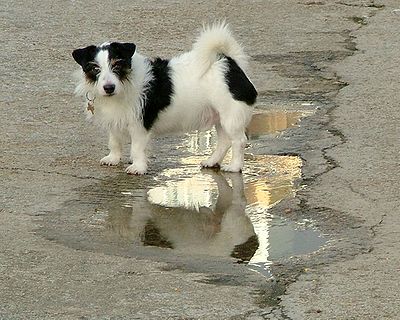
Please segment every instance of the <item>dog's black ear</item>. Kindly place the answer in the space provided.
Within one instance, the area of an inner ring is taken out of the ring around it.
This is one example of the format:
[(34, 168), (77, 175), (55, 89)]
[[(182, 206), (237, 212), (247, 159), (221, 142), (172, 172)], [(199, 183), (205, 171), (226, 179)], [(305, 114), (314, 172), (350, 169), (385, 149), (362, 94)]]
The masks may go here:
[(84, 66), (90, 61), (92, 61), (94, 59), (97, 47), (93, 45), (83, 48), (79, 49), (77, 49), (72, 52), (72, 55), (74, 59), (77, 63), (83, 67)]
[(136, 45), (133, 43), (124, 43), (114, 42), (110, 44), (110, 48), (113, 50), (115, 50), (117, 54), (123, 58), (128, 60), (132, 58), (133, 54), (134, 54), (136, 49)]

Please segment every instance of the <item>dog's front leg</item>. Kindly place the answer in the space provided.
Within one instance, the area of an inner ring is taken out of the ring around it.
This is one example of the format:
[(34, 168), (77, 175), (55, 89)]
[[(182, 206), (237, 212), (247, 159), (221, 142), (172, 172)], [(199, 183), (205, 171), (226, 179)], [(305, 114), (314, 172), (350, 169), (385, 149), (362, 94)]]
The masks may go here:
[(106, 165), (111, 166), (118, 165), (121, 159), (122, 151), (122, 137), (121, 133), (113, 130), (110, 130), (109, 139), (109, 147), (110, 151), (109, 155), (103, 157), (100, 161), (102, 165)]
[(131, 152), (130, 156), (132, 163), (131, 165), (127, 167), (126, 172), (129, 174), (133, 174), (138, 175), (145, 174), (147, 170), (147, 154), (146, 156), (148, 141), (149, 143), (150, 136), (149, 132), (143, 128), (136, 128), (130, 132), (131, 138)]

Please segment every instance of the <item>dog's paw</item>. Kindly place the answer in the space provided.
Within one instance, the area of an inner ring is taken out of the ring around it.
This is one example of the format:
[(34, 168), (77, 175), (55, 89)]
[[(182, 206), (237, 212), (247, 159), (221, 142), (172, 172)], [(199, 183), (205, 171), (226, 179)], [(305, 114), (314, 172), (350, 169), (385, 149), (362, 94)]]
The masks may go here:
[(137, 164), (133, 164), (129, 166), (125, 169), (126, 173), (133, 175), (142, 175), (146, 173), (147, 171), (147, 167), (148, 166), (144, 165), (141, 166)]
[(236, 173), (241, 173), (242, 171), (242, 167), (238, 165), (234, 165), (231, 164), (227, 165), (222, 165), (221, 168), (222, 171)]
[(110, 153), (110, 155), (103, 157), (100, 161), (101, 165), (114, 166), (118, 165), (120, 161), (120, 157), (119, 156), (111, 155)]
[(202, 168), (207, 169), (220, 169), (220, 164), (218, 163), (210, 162), (209, 160), (205, 160), (200, 163), (200, 164)]

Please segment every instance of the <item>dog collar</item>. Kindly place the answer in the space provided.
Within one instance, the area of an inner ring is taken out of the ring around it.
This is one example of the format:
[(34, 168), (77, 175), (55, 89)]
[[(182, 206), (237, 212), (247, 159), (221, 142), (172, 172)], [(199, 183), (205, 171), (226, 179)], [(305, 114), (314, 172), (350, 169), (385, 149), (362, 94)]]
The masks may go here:
[(91, 112), (93, 115), (94, 113), (94, 102), (95, 98), (94, 96), (91, 100), (89, 97), (89, 92), (86, 92), (85, 96), (87, 100), (87, 110)]

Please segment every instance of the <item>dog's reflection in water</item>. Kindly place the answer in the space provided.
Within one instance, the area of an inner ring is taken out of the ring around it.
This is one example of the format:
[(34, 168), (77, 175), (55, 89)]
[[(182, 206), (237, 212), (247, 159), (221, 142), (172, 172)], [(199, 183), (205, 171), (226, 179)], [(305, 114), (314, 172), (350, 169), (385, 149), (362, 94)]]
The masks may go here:
[[(205, 254), (215, 256), (231, 256), (246, 261), (250, 260), (258, 247), (258, 241), (252, 224), (245, 212), (246, 203), (243, 180), (241, 174), (227, 174), (223, 175), (210, 170), (203, 170), (203, 174), (211, 175), (211, 180), (206, 192), (212, 192), (212, 187), (216, 185), (217, 200), (209, 206), (200, 206), (199, 208), (171, 207), (146, 202), (134, 203), (128, 207), (121, 207), (110, 210), (106, 222), (108, 228), (114, 234), (140, 245), (146, 245), (170, 248), (181, 252), (197, 254)], [(196, 190), (183, 190), (185, 197), (195, 196)], [(232, 182), (230, 186), (225, 176)]]

